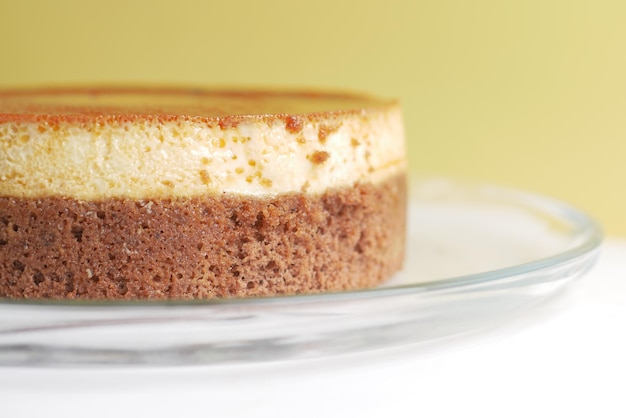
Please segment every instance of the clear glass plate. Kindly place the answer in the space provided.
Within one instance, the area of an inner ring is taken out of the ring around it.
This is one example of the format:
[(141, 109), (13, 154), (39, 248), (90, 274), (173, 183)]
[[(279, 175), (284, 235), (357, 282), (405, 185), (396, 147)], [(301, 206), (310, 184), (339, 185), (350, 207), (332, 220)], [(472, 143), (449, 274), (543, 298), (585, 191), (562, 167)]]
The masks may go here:
[(42, 302), (0, 301), (0, 365), (139, 364), (161, 365), (216, 364), (318, 357), (427, 341), (478, 329), (529, 307), (547, 298), (590, 268), (596, 260), (602, 237), (600, 229), (588, 216), (560, 202), (540, 196), (499, 187), (464, 184), (441, 180), (424, 180), (414, 185), (410, 205), (406, 267), (387, 284), (375, 289), (327, 294), (232, 300), (144, 303)]

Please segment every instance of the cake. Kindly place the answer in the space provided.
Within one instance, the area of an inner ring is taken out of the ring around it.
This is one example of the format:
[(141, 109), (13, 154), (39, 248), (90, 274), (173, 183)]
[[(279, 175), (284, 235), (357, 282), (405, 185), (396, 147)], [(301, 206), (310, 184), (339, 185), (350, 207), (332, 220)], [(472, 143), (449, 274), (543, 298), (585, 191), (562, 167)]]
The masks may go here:
[(356, 94), (326, 92), (209, 90), (141, 88), (70, 88), (0, 91), (0, 297), (15, 299), (138, 299), (143, 300), (253, 297), (363, 289), (381, 284), (401, 268), (404, 254), (406, 197), (405, 139), (399, 103)]

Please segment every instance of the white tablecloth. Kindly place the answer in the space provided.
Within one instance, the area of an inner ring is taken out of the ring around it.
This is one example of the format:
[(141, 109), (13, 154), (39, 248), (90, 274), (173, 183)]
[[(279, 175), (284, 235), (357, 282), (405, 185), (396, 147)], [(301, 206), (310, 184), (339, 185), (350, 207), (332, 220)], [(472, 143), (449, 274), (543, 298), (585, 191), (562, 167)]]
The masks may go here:
[(492, 416), (496, 417), (527, 416), (626, 416), (626, 240), (608, 240), (598, 265), (587, 275), (573, 284), (559, 297), (496, 328), (432, 343), (317, 360), (220, 367), (155, 368), (0, 368), (0, 417), (68, 416), (88, 417), (135, 416), (150, 417), (229, 416), (315, 417), (326, 416), (392, 417), (409, 416)]

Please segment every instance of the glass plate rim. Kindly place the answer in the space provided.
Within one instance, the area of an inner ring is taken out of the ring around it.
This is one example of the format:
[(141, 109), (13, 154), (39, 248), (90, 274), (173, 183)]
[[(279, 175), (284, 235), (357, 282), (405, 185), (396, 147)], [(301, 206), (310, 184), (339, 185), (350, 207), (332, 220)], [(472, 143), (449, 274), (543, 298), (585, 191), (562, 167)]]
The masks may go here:
[[(527, 203), (521, 207), (534, 208), (527, 201), (536, 202), (534, 206), (545, 205), (575, 225), (585, 239), (565, 251), (523, 263), (492, 270), (411, 284), (405, 284), (393, 286), (311, 294), (283, 295), (264, 297), (210, 299), (192, 300), (140, 300), (118, 301), (96, 300), (46, 300), (0, 299), (0, 306), (5, 305), (56, 308), (131, 308), (135, 309), (172, 308), (180, 307), (185, 308), (227, 305), (236, 306), (281, 305), (375, 298), (414, 293), (426, 293), (430, 294), (450, 290), (466, 291), (476, 285), (484, 285), (539, 271), (548, 268), (562, 266), (583, 256), (597, 253), (604, 238), (602, 228), (592, 217), (576, 207), (560, 200), (540, 194), (513, 188), (485, 183), (454, 180), (425, 178), (411, 184), (408, 202), (409, 209), (416, 199), (414, 195), (417, 184), (433, 181), (451, 184), (456, 188), (471, 189), (480, 193), (501, 193), (513, 199), (513, 203)], [(546, 210), (541, 211), (546, 214)]]

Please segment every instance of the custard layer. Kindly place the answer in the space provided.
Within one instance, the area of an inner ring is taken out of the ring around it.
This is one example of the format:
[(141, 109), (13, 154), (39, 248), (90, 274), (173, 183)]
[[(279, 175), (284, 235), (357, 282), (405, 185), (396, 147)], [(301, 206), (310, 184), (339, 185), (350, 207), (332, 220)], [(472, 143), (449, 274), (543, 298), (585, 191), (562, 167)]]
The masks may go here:
[(199, 196), (229, 193), (250, 196), (268, 196), (294, 192), (317, 194), (358, 183), (379, 183), (406, 171), (404, 135), (401, 111), (396, 103), (349, 95), (300, 93), (250, 93), (161, 90), (80, 90), (0, 93), (0, 195), (28, 198), (58, 196), (84, 200), (98, 200), (124, 197), (138, 199)]

